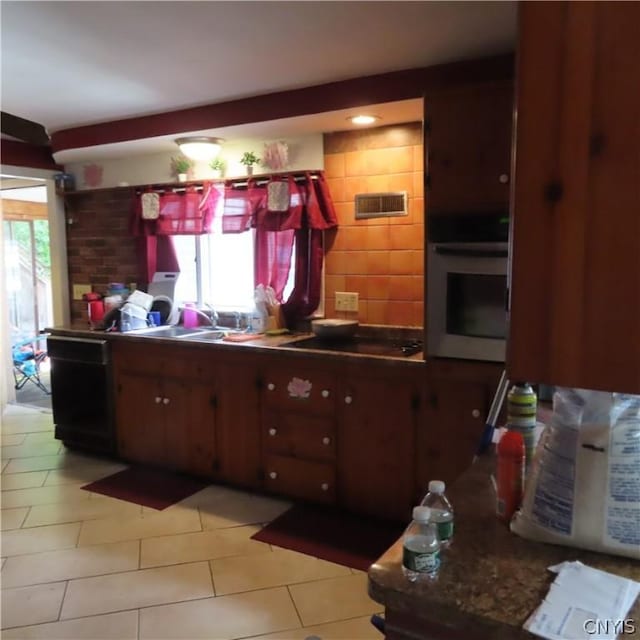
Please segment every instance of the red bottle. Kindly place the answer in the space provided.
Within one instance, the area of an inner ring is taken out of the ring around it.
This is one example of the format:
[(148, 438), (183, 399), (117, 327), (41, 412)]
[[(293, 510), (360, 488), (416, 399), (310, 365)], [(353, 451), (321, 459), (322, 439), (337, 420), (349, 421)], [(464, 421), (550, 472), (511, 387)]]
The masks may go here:
[(497, 506), (496, 511), (498, 518), (508, 523), (513, 515), (520, 505), (523, 497), (525, 464), (525, 447), (522, 435), (515, 431), (507, 431), (500, 440), (497, 446), (497, 468), (496, 472), (497, 494)]

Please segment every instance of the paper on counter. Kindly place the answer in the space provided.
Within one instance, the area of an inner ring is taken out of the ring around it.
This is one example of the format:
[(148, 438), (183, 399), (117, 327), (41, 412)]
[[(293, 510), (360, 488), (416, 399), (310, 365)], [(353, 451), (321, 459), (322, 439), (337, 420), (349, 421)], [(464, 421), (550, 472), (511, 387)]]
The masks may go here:
[(551, 640), (566, 640), (588, 638), (596, 640), (614, 640), (622, 628), (623, 620), (640, 592), (640, 583), (586, 566), (579, 561), (562, 563), (548, 568), (558, 574), (543, 602), (524, 624), (524, 628), (532, 633)]

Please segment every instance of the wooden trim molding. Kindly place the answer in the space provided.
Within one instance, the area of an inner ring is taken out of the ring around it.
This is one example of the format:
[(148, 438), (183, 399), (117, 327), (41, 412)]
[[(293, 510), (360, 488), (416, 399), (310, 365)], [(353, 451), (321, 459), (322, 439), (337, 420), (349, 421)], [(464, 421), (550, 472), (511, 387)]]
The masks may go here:
[(510, 53), (492, 57), (387, 73), (358, 78), (197, 107), (61, 130), (50, 135), (53, 152), (179, 133), (231, 126), (356, 107), (379, 103), (423, 97), (427, 92), (463, 84), (477, 84), (495, 81), (511, 80), (514, 76), (514, 56)]
[(55, 163), (52, 154), (51, 147), (35, 145), (13, 140), (2, 139), (1, 146), (1, 158), (2, 164), (20, 167), (25, 167), (52, 170), (63, 171), (63, 167)]
[(3, 111), (0, 114), (0, 129), (2, 133), (22, 141), (39, 146), (46, 146), (49, 142), (49, 137), (43, 125)]
[(1, 202), (3, 219), (6, 220), (19, 220), (17, 221), (36, 219), (48, 219), (48, 207), (46, 203), (7, 199), (3, 198)]

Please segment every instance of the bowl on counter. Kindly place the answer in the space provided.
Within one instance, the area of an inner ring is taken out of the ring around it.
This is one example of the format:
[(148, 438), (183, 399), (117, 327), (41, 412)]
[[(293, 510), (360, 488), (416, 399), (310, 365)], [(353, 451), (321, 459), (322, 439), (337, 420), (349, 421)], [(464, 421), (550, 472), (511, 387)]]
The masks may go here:
[(325, 339), (346, 339), (354, 337), (357, 331), (359, 324), (358, 320), (336, 319), (319, 319), (311, 321), (311, 328), (313, 333), (320, 338)]

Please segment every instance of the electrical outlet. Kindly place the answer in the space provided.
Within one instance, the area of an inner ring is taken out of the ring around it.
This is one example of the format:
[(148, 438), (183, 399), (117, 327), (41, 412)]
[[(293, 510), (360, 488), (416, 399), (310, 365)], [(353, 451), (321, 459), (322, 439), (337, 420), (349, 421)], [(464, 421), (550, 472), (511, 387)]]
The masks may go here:
[(359, 294), (356, 292), (335, 292), (335, 310), (340, 311), (346, 311), (357, 312), (359, 304)]
[(73, 284), (73, 300), (81, 300), (83, 295), (91, 292), (92, 288), (90, 284)]

